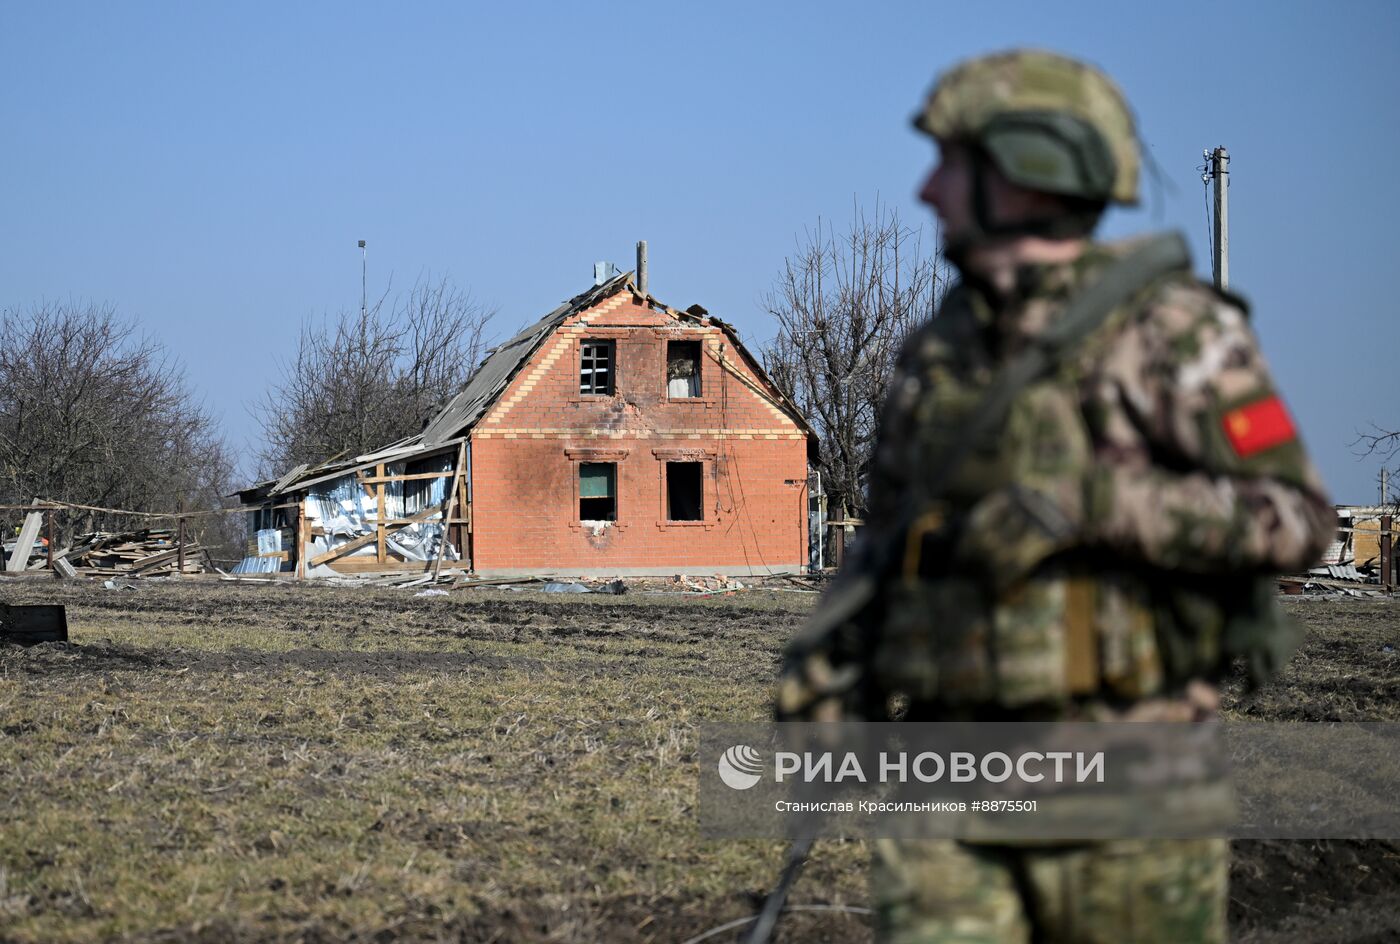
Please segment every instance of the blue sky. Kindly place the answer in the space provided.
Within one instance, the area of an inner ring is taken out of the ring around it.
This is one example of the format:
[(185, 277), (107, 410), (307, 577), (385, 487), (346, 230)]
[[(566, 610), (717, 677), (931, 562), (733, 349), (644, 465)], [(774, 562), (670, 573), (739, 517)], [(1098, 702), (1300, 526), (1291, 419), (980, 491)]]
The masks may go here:
[(125, 4), (5, 3), (0, 15), (0, 309), (63, 298), (112, 302), (167, 343), (237, 443), (257, 435), (248, 412), (293, 344), (300, 320), (359, 305), (359, 239), (368, 239), (370, 293), (407, 286), (421, 273), (448, 276), (500, 311), (497, 328), (506, 333), (590, 284), (594, 260), (609, 259), (629, 269), (636, 239), (649, 240), (652, 292), (681, 307), (698, 301), (759, 343), (774, 333), (759, 303), (796, 240), (821, 217), (839, 224), (878, 197), (916, 224), (930, 221), (912, 195), (932, 152), (907, 121), (936, 72), (971, 54), (1027, 43), (1081, 55), (1110, 70), (1129, 94), (1164, 184), (1148, 182), (1144, 207), (1110, 217), (1107, 235), (1178, 226), (1191, 238), (1202, 274), (1208, 271), (1200, 150), (1223, 143), (1232, 153), (1231, 281), (1247, 298), (1275, 373), (1338, 502), (1373, 502), (1379, 461), (1355, 459), (1349, 444), (1369, 421), (1400, 425), (1400, 327), (1390, 289), (1400, 215), (1400, 120), (1400, 3), (940, 3), (662, 4), (642, 4)]

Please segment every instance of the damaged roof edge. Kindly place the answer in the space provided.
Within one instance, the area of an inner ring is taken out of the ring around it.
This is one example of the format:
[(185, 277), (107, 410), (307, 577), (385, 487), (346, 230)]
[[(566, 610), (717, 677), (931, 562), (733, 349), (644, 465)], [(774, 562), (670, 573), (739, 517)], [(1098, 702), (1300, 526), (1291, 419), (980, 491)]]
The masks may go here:
[(326, 463), (310, 468), (299, 466), (279, 480), (268, 480), (231, 493), (246, 503), (270, 499), (283, 494), (300, 491), (320, 483), (343, 477), (383, 463), (393, 462), (414, 457), (430, 455), (460, 444), (465, 437), (458, 437), (430, 446), (413, 437), (386, 448), (334, 464)]
[(636, 290), (632, 280), (633, 273), (629, 270), (570, 299), (498, 347), (475, 371), (467, 384), (425, 428), (421, 435), (425, 444), (438, 445), (455, 435), (461, 435), (476, 423), (548, 336), (567, 318), (624, 289)]
[(380, 464), (414, 457), (430, 455), (461, 443), (464, 437), (457, 437), (440, 443), (430, 445), (416, 441), (411, 445), (402, 448), (366, 454), (356, 458), (351, 465), (296, 481), (286, 488), (270, 493), (274, 495), (282, 491), (301, 490), (320, 483), (349, 475)]

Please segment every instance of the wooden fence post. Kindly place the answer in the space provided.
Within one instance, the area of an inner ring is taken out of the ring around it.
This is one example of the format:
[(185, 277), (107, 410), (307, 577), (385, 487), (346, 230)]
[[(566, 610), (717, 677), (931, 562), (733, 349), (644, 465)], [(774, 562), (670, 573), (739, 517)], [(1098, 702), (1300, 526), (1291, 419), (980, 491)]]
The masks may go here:
[(298, 505), (298, 515), (296, 533), (296, 579), (301, 580), (306, 580), (306, 548), (307, 542), (306, 513), (305, 507), (307, 499), (302, 499)]
[(386, 475), (386, 467), (384, 463), (379, 463), (376, 467), (376, 477), (380, 479), (376, 487), (377, 509), (377, 531), (376, 535), (377, 553), (377, 560), (381, 565), (387, 561), (385, 522), (386, 511), (386, 497), (385, 493), (386, 483), (382, 481)]

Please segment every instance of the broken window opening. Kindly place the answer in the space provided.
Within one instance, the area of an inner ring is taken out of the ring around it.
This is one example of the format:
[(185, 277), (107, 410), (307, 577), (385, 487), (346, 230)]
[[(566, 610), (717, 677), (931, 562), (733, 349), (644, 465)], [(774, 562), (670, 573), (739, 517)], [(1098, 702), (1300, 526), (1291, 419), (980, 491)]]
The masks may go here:
[(669, 341), (667, 347), (667, 396), (673, 398), (693, 398), (701, 396), (701, 345), (699, 341)]
[(593, 463), (585, 462), (579, 464), (579, 520), (584, 521), (617, 521), (616, 485), (616, 463)]
[(703, 463), (696, 461), (684, 462), (666, 462), (667, 519), (671, 521), (703, 521)]
[(615, 349), (613, 340), (584, 340), (581, 347), (580, 395), (611, 395), (614, 390), (614, 373)]

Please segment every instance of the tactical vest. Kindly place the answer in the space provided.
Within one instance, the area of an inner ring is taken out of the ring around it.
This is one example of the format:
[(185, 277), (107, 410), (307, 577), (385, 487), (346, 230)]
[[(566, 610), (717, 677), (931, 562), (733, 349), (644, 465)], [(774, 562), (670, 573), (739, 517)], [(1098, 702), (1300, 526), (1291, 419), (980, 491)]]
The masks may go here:
[[(1093, 398), (1095, 361), (1143, 300), (1167, 278), (1181, 278), (1181, 265), (1161, 265), (1155, 270), (1119, 279), (1118, 297), (1101, 298), (1100, 309), (1069, 333), (1067, 346), (1012, 380), (980, 336), (971, 293), (951, 294), (934, 328), (920, 337), (902, 374), (906, 388), (893, 393), (904, 405), (887, 416), (885, 461), (904, 467), (904, 525), (889, 537), (873, 604), (864, 615), (877, 621), (864, 635), (875, 643), (867, 656), (876, 693), (905, 693), (916, 703), (953, 707), (987, 705), (1015, 709), (1087, 696), (1133, 701), (1169, 690), (1190, 678), (1214, 676), (1231, 653), (1230, 627), (1268, 638), (1284, 631), (1270, 587), (1248, 580), (1228, 583), (1151, 570), (1084, 549), (1055, 556), (1008, 591), (997, 592), (974, 574), (948, 570), (932, 575), (908, 556), (931, 546), (927, 532), (956, 535), (963, 515), (983, 497), (1010, 483), (1090, 475), (1101, 414)], [(995, 392), (1007, 401), (988, 418), (988, 400)]]

